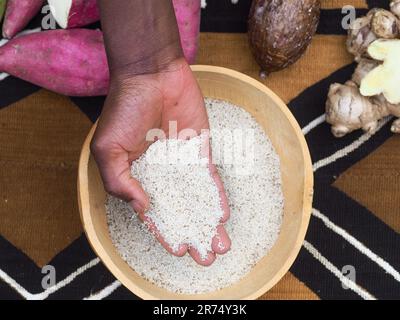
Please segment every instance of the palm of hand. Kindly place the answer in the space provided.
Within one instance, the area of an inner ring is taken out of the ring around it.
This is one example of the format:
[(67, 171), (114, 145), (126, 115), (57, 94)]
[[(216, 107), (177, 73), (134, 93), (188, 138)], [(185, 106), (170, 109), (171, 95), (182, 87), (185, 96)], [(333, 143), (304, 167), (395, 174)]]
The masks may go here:
[[(147, 222), (151, 229), (156, 230), (155, 226), (144, 213), (149, 204), (148, 198), (138, 182), (130, 177), (130, 163), (146, 151), (150, 143), (145, 137), (151, 129), (158, 128), (170, 136), (170, 122), (174, 121), (177, 125), (178, 134), (184, 129), (192, 129), (199, 134), (201, 130), (209, 128), (208, 118), (204, 105), (203, 97), (189, 67), (186, 63), (180, 63), (162, 74), (138, 76), (112, 85), (91, 146), (99, 166), (106, 190), (119, 197), (129, 201), (142, 220)], [(169, 246), (159, 234), (157, 237), (161, 244), (170, 252), (181, 257), (188, 251), (195, 261), (203, 265), (210, 265), (215, 259), (215, 253), (224, 254), (230, 247), (230, 241), (222, 224), (217, 229), (217, 236), (214, 237), (212, 246), (213, 252), (210, 252), (206, 260), (202, 260), (195, 249), (182, 244), (178, 252), (173, 252)], [(225, 213), (221, 223), (225, 222), (229, 216), (229, 208), (223, 185), (214, 165), (210, 162), (210, 171), (220, 191), (221, 204)]]

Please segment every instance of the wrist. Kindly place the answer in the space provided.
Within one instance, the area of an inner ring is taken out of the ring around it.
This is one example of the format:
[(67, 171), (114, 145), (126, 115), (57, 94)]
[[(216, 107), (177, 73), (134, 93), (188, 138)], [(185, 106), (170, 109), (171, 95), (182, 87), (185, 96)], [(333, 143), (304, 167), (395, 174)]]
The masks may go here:
[(179, 60), (184, 59), (182, 50), (180, 44), (173, 43), (166, 46), (162, 48), (157, 50), (156, 54), (150, 54), (144, 57), (137, 60), (136, 61), (133, 57), (132, 61), (110, 67), (110, 72), (111, 78), (129, 78), (138, 76), (145, 75), (157, 74), (169, 69), (179, 61)]
[[(171, 77), (172, 75), (180, 72), (186, 68), (190, 68), (186, 60), (182, 56), (177, 58), (173, 59), (159, 63), (155, 66), (151, 66), (141, 69), (142, 72), (138, 72), (138, 68), (131, 68), (131, 66), (122, 69), (114, 70), (111, 74), (111, 87), (124, 88), (122, 87), (129, 88), (136, 86), (141, 83), (152, 81), (159, 82), (167, 77)], [(146, 72), (142, 71), (146, 70)]]

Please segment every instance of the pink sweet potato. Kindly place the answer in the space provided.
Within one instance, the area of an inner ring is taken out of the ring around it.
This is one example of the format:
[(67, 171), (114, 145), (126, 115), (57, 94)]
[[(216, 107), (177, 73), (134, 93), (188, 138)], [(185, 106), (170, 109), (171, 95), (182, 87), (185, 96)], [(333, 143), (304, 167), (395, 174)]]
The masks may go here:
[(53, 30), (21, 36), (13, 39), (0, 48), (0, 72), (5, 72), (32, 83), (58, 93), (71, 96), (90, 96), (107, 95), (109, 83), (109, 74), (106, 53), (104, 48), (102, 32), (98, 30), (72, 29), (70, 30)]
[(65, 29), (85, 26), (94, 22), (98, 21), (100, 18), (100, 14), (99, 9), (97, 4), (97, 0), (48, 0), (49, 5), (54, 18), (61, 27)]
[[(198, 46), (200, 27), (201, 5), (201, 0), (173, 0), (176, 15), (181, 38), (182, 47), (187, 61), (192, 64), (195, 62)], [(58, 24), (63, 28), (68, 28), (81, 27), (89, 24), (95, 22), (100, 19), (100, 15), (96, 0), (48, 0), (52, 12)]]
[(25, 28), (25, 27), (35, 15), (39, 12), (45, 1), (46, 0), (8, 0), (4, 19), (3, 28), (3, 37), (9, 39), (13, 38), (16, 34)]
[(200, 28), (201, 4), (201, 0), (173, 0), (174, 7), (179, 29), (183, 51), (187, 60), (190, 64), (194, 64), (196, 57), (198, 48)]

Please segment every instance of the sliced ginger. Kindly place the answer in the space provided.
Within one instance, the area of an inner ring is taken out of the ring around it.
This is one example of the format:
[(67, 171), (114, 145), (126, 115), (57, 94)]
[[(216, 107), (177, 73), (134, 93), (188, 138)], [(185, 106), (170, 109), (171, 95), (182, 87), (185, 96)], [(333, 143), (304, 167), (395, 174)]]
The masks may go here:
[(375, 68), (364, 77), (361, 82), (360, 91), (363, 96), (372, 96), (382, 94), (392, 104), (400, 104), (400, 39), (378, 39), (371, 44), (368, 48), (368, 54), (375, 60), (383, 61), (383, 63)]

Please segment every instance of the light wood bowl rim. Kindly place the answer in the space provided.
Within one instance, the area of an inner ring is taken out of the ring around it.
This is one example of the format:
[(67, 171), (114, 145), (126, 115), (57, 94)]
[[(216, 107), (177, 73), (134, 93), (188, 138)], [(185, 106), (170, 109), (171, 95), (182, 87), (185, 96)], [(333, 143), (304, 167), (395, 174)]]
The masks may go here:
[[(262, 83), (242, 73), (227, 68), (207, 65), (191, 65), (193, 72), (208, 72), (220, 74), (243, 81), (268, 95), (281, 110), (284, 114), (292, 127), (302, 150), (304, 167), (303, 208), (301, 215), (301, 223), (295, 244), (292, 249), (285, 262), (273, 278), (258, 290), (243, 298), (243, 300), (251, 300), (256, 299), (265, 293), (270, 289), (287, 273), (297, 256), (303, 243), (310, 219), (312, 206), (314, 178), (310, 153), (304, 136), (298, 123), (284, 102), (272, 91)], [(80, 215), (84, 231), (91, 246), (102, 262), (117, 279), (126, 287), (136, 295), (144, 299), (158, 299), (134, 283), (130, 278), (126, 276), (112, 260), (104, 249), (96, 233), (91, 217), (90, 212), (88, 180), (88, 165), (90, 157), (90, 144), (96, 127), (96, 123), (91, 129), (83, 145), (79, 161), (78, 177), (77, 181), (78, 199)], [(202, 298), (206, 298), (207, 294), (199, 295), (183, 295), (183, 296), (195, 298), (198, 296)]]

